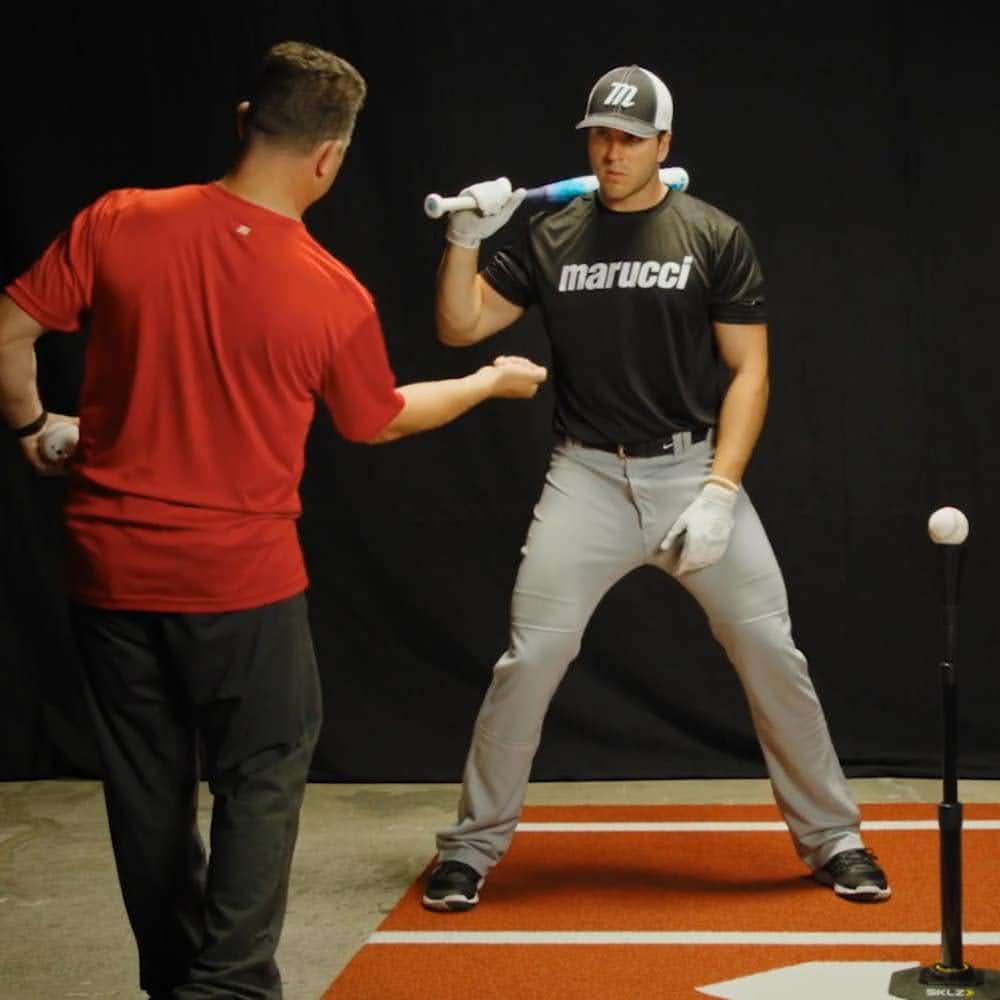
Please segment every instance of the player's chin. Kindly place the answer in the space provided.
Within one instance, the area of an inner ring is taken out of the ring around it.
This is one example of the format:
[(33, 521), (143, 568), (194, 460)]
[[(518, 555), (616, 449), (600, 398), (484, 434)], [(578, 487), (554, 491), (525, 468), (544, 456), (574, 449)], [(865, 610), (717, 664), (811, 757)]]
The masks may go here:
[(621, 174), (604, 174), (599, 176), (599, 182), (601, 193), (606, 196), (621, 197), (631, 189), (632, 185), (631, 179), (627, 175)]
[(623, 178), (619, 180), (602, 181), (600, 185), (602, 199), (607, 205), (624, 201), (637, 192), (637, 188), (632, 180)]

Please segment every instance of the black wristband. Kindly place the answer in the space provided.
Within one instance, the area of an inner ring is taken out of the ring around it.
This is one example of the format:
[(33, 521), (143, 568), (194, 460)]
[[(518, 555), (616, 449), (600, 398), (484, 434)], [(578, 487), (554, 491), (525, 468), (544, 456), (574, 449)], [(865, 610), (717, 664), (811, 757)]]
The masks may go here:
[(26, 437), (36, 433), (44, 427), (48, 417), (48, 413), (43, 410), (40, 416), (30, 423), (19, 428), (13, 429), (14, 436), (20, 438)]

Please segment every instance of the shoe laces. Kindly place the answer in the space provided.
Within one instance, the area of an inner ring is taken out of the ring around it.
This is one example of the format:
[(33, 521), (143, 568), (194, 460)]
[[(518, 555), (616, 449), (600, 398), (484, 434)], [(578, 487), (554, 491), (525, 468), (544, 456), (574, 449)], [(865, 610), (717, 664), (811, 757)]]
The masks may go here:
[(439, 865), (435, 870), (433, 874), (437, 876), (446, 876), (454, 872), (470, 872), (475, 873), (476, 878), (479, 878), (479, 874), (469, 865), (463, 862), (452, 860), (446, 860)]
[(874, 851), (868, 848), (858, 848), (840, 852), (833, 856), (828, 864), (838, 872), (842, 872), (854, 867), (877, 868), (877, 856)]

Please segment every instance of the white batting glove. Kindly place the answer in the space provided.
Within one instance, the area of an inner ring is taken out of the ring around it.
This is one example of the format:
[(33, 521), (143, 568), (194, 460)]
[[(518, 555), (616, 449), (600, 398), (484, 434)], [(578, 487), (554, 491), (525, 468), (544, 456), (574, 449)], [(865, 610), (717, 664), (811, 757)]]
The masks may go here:
[(510, 218), (524, 199), (526, 192), (523, 187), (513, 191), (509, 180), (505, 176), (495, 180), (477, 183), (462, 190), (459, 194), (472, 196), (477, 204), (477, 210), (467, 209), (451, 213), (447, 233), (448, 242), (472, 249), (478, 248), (481, 241), (497, 232)]
[(739, 491), (708, 481), (693, 502), (683, 511), (660, 545), (661, 550), (668, 550), (684, 535), (683, 546), (676, 565), (677, 575), (691, 572), (711, 566), (722, 558), (728, 546), (734, 523), (734, 510)]

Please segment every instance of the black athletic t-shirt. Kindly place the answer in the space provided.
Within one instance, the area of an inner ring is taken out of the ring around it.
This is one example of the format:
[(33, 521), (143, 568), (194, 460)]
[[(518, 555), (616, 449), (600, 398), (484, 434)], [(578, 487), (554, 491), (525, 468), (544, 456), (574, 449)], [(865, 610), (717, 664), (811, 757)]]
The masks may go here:
[(635, 443), (716, 425), (723, 387), (712, 321), (755, 325), (766, 321), (763, 277), (748, 235), (740, 224), (713, 206), (680, 192), (671, 191), (656, 207), (638, 212), (613, 212), (604, 207), (596, 193), (578, 198), (556, 213), (533, 217), (522, 239), (498, 252), (482, 272), (487, 283), (508, 301), (523, 307), (538, 304), (551, 342), (556, 432), (585, 443)]

